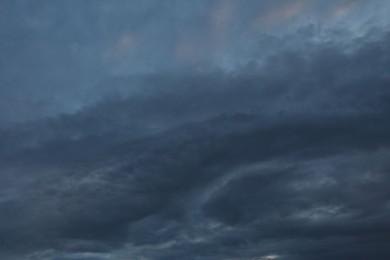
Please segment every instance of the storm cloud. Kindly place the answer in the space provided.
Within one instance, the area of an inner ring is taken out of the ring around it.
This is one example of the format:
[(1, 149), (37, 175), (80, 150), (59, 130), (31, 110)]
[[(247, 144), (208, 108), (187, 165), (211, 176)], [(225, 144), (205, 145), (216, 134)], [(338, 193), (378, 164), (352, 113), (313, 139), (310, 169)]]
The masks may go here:
[(1, 3), (0, 86), (0, 258), (14, 260), (184, 259), (214, 260), (218, 259), (253, 260), (280, 259), (292, 260), (327, 259), (389, 259), (390, 223), (390, 120), (390, 37), (389, 20), (386, 15), (387, 1), (308, 1), (304, 0), (256, 1), (217, 0), (213, 1), (38, 1), (5, 1)]

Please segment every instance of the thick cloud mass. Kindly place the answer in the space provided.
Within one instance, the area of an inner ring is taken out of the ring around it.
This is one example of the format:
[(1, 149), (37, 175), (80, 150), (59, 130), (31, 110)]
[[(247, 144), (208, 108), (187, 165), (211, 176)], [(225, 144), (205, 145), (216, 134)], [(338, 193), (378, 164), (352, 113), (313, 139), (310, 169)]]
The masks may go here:
[(5, 1), (0, 2), (0, 54), (0, 258), (8, 260), (129, 260), (191, 259), (204, 260), (230, 259), (235, 260), (390, 259), (390, 135), (390, 25), (386, 12), (389, 1), (311, 1), (301, 0), (259, 1), (255, 0), (171, 1), (56, 1)]

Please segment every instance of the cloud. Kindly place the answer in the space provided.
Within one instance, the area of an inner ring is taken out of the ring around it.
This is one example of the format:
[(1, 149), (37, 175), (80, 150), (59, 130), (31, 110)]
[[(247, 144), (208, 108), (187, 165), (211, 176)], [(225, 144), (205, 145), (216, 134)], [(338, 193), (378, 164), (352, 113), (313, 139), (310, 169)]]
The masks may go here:
[[(342, 35), (359, 36), (363, 35), (373, 27), (386, 28), (388, 24), (387, 14), (382, 12), (389, 3), (379, 0), (368, 3), (361, 1), (305, 1), (262, 1), (246, 0), (238, 6), (235, 1), (170, 1), (166, 2), (146, 1), (127, 2), (119, 0), (108, 4), (104, 1), (96, 1), (94, 5), (73, 1), (42, 1), (17, 3), (7, 0), (1, 4), (4, 11), (0, 31), (5, 40), (0, 44), (0, 52), (4, 58), (1, 63), (1, 102), (0, 125), (5, 126), (12, 124), (49, 116), (55, 116), (63, 112), (72, 113), (112, 92), (109, 87), (101, 83), (114, 76), (125, 76), (166, 71), (173, 73), (182, 71), (207, 70), (211, 68), (220, 68), (230, 70), (247, 63), (253, 58), (253, 52), (260, 51), (267, 55), (267, 51), (253, 43), (259, 34), (266, 34), (281, 36), (285, 34), (295, 34), (297, 29), (312, 24), (324, 30), (344, 29)], [(278, 51), (277, 46), (272, 46), (272, 52)], [(288, 41), (286, 45), (296, 43)], [(260, 29), (253, 30), (260, 25)]]
[[(275, 252), (281, 255), (297, 255), (298, 259), (321, 258), (323, 250), (332, 248), (336, 240), (353, 249), (364, 240), (374, 240), (387, 235), (388, 206), (387, 177), (388, 145), (382, 137), (388, 130), (388, 125), (379, 124), (381, 129), (362, 129), (356, 132), (356, 124), (364, 126), (371, 119), (360, 117), (355, 119), (307, 121), (263, 127), (261, 118), (249, 121), (231, 116), (176, 130), (170, 130), (150, 139), (115, 146), (100, 160), (87, 162), (82, 154), (70, 157), (66, 149), (67, 143), (55, 145), (62, 155), (59, 164), (48, 155), (57, 152), (48, 145), (32, 152), (40, 156), (12, 174), (18, 174), (18, 181), (7, 184), (17, 190), (18, 197), (1, 205), (5, 249), (20, 252), (51, 248), (70, 256), (87, 252), (111, 254), (113, 259), (117, 256), (152, 259), (188, 258), (198, 256), (208, 260), (208, 255), (218, 259), (227, 257), (250, 258)], [(96, 144), (91, 143), (86, 151), (95, 150)], [(77, 141), (75, 150), (87, 143)], [(320, 239), (330, 240), (324, 246)], [(380, 248), (384, 258), (387, 250)], [(66, 169), (61, 163), (67, 158)], [(27, 151), (23, 157), (32, 156)], [(365, 253), (374, 253), (371, 248)], [(221, 129), (231, 129), (224, 133)], [(34, 179), (25, 179), (32, 175)]]
[(301, 14), (304, 10), (304, 8), (307, 3), (308, 2), (304, 0), (299, 1), (291, 1), (287, 3), (281, 5), (277, 5), (264, 13), (263, 13), (255, 20), (254, 25), (256, 27), (271, 27), (282, 24)]
[[(65, 94), (64, 103), (81, 103), (72, 113), (52, 113), (53, 117), (12, 125), (0, 130), (0, 257), (7, 259), (232, 259), (388, 259), (390, 254), (386, 246), (389, 236), (390, 194), (389, 190), (389, 96), (389, 31), (375, 25), (356, 34), (346, 27), (322, 28), (313, 23), (303, 24), (293, 18), (328, 5), (323, 0), (309, 6), (292, 1), (277, 5), (267, 1), (237, 5), (230, 1), (204, 2), (170, 1), (164, 4), (146, 1), (138, 6), (119, 0), (113, 5), (98, 1), (97, 9), (84, 4), (79, 16), (71, 14), (75, 3), (63, 3), (65, 17), (76, 18), (74, 25), (85, 25), (92, 33), (87, 37), (66, 22), (54, 19), (58, 5), (46, 4), (47, 19), (36, 17), (35, 29), (28, 29), (23, 21), (19, 26), (34, 32), (32, 36), (17, 29), (23, 39), (30, 37), (37, 42), (37, 31), (43, 30), (40, 41), (63, 44), (77, 40), (85, 49), (94, 45), (92, 56), (114, 51), (114, 60), (100, 62), (95, 87), (96, 95), (85, 94), (88, 100), (73, 101)], [(283, 33), (278, 30), (256, 34), (247, 42), (248, 31), (241, 29), (256, 19), (260, 6), (275, 24), (293, 19), (298, 25)], [(219, 69), (210, 65), (219, 43), (228, 57), (238, 57), (234, 66)], [(325, 10), (343, 8), (352, 12), (344, 17), (350, 19), (362, 3), (338, 2)], [(128, 58), (140, 59), (142, 69), (133, 74), (118, 72), (126, 69)], [(162, 59), (180, 58), (193, 59), (190, 65)], [(113, 16), (125, 17), (130, 10), (133, 17), (130, 24)], [(34, 57), (44, 51), (34, 54), (32, 46), (21, 48)], [(105, 65), (112, 65), (113, 70), (105, 75)], [(31, 18), (25, 3), (20, 8)], [(84, 52), (68, 64), (76, 64)], [(25, 70), (30, 64), (17, 72), (29, 76)], [(162, 64), (172, 64), (166, 68), (154, 69)], [(41, 97), (41, 90), (30, 91)], [(19, 98), (28, 100), (29, 96), (25, 93)], [(53, 32), (53, 39), (47, 36), (47, 31)], [(155, 42), (163, 34), (164, 42)], [(2, 91), (12, 97), (12, 91)], [(68, 34), (54, 33), (57, 29)], [(245, 50), (231, 51), (244, 46)], [(118, 61), (124, 68), (115, 67)], [(101, 21), (96, 28), (93, 21)]]

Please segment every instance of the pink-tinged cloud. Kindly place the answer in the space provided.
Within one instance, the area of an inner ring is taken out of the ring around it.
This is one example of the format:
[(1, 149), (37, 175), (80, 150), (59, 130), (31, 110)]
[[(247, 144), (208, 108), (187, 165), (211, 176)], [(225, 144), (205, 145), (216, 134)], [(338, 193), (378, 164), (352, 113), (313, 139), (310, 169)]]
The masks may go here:
[(136, 48), (137, 44), (137, 38), (134, 34), (128, 32), (124, 34), (116, 41), (116, 42), (113, 47), (113, 50), (116, 52), (130, 52), (134, 50)]
[(346, 0), (348, 1), (344, 1), (339, 4), (334, 6), (331, 10), (321, 17), (320, 22), (321, 25), (326, 25), (337, 21), (349, 15), (357, 6), (359, 2), (359, 0)]
[(109, 65), (110, 70), (115, 71), (127, 70), (128, 64), (133, 61), (134, 56), (139, 49), (139, 44), (140, 38), (136, 35), (130, 32), (125, 32), (116, 39), (115, 38), (112, 42), (103, 53), (103, 58)]
[(254, 29), (261, 28), (268, 28), (280, 25), (298, 16), (303, 13), (309, 2), (306, 0), (299, 0), (291, 2), (269, 9), (262, 13), (254, 20), (253, 25)]
[(195, 63), (202, 59), (205, 55), (205, 47), (203, 43), (198, 38), (193, 36), (189, 33), (184, 32), (179, 34), (178, 39), (176, 43), (175, 54), (177, 60), (181, 63)]
[(349, 14), (354, 6), (355, 6), (356, 2), (349, 2), (349, 3), (338, 6), (334, 9), (332, 13), (332, 17), (334, 17), (336, 19), (343, 17)]
[(233, 1), (220, 0), (216, 5), (214, 9), (211, 13), (211, 25), (213, 30), (213, 34), (215, 38), (217, 43), (221, 43), (225, 42), (231, 28), (232, 24), (232, 19), (236, 10), (236, 6), (237, 2)]

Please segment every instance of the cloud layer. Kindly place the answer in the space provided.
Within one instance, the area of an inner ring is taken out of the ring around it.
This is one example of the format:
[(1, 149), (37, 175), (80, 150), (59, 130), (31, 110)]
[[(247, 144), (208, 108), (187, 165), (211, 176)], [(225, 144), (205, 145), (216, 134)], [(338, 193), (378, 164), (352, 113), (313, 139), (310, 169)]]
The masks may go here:
[[(111, 81), (113, 77), (165, 72), (178, 73), (184, 71), (203, 71), (218, 68), (230, 71), (255, 59), (259, 60), (286, 47), (301, 45), (310, 38), (314, 41), (360, 42), (369, 33), (387, 28), (389, 19), (386, 11), (390, 4), (385, 0), (364, 1), (360, 0), (315, 1), (299, 0), (262, 1), (246, 0), (240, 4), (233, 0), (207, 0), (131, 1), (116, 0), (111, 2), (96, 0), (93, 5), (84, 1), (18, 1), (4, 0), (0, 5), (2, 11), (0, 33), (3, 40), (0, 45), (0, 51), (2, 55), (0, 82), (1, 88), (0, 127), (18, 122), (56, 115), (63, 112), (71, 113), (95, 102), (104, 96), (118, 91), (118, 86)], [(287, 34), (295, 35), (298, 30), (301, 36), (275, 42), (273, 37), (282, 38)], [(125, 87), (130, 90), (141, 83), (137, 81)]]
[[(235, 1), (143, 1), (136, 4), (128, 1), (98, 2), (93, 6), (87, 1), (2, 2), (9, 26), (1, 25), (1, 32), (10, 44), (2, 43), (1, 52), (7, 54), (0, 77), (1, 108), (0, 157), (0, 259), (52, 260), (147, 259), (251, 260), (280, 259), (294, 260), (324, 259), (389, 259), (390, 218), (390, 141), (389, 134), (390, 33), (381, 9), (389, 4), (384, 1), (277, 1), (246, 1), (241, 6)], [(45, 103), (40, 107), (34, 107), (38, 99)]]

